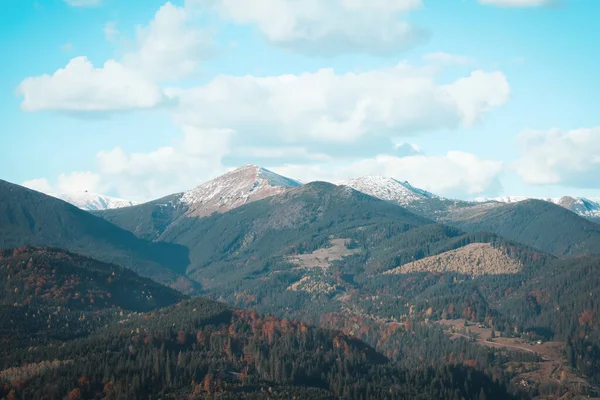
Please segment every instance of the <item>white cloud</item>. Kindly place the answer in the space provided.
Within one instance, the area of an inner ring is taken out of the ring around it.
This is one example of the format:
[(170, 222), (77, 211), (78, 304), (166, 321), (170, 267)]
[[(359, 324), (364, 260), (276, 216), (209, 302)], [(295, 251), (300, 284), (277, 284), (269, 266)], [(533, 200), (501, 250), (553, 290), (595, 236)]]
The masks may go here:
[(198, 129), (188, 126), (183, 126), (183, 139), (170, 146), (162, 147), (148, 153), (128, 153), (119, 147), (109, 151), (101, 151), (97, 156), (99, 167), (99, 174), (116, 189), (121, 197), (133, 200), (148, 200), (194, 187), (210, 177), (225, 170), (221, 163), (222, 157), (229, 153), (229, 145), (233, 132), (229, 130), (219, 129)]
[(156, 13), (153, 20), (149, 22), (148, 26), (138, 28), (134, 51), (125, 54), (123, 61), (125, 65), (134, 70), (139, 71), (156, 80), (175, 80), (186, 76), (195, 71), (201, 61), (211, 55), (212, 39), (208, 33), (196, 25), (191, 11), (183, 7), (178, 7), (167, 1)]
[[(233, 133), (229, 131), (200, 131), (188, 128), (181, 142), (146, 153), (128, 153), (120, 148), (98, 153), (99, 173), (77, 172), (66, 175), (60, 175), (55, 186), (43, 178), (27, 181), (23, 185), (45, 193), (67, 193), (87, 190), (101, 193), (109, 189), (118, 192), (119, 196), (131, 200), (146, 201), (192, 188), (228, 170), (221, 162), (223, 156), (228, 153), (228, 143)], [(497, 179), (503, 168), (502, 162), (481, 159), (474, 155), (458, 151), (451, 151), (443, 156), (429, 156), (418, 154), (409, 156), (379, 155), (343, 165), (328, 157), (306, 164), (265, 165), (270, 169), (285, 176), (307, 182), (321, 180), (334, 182), (367, 175), (380, 175), (408, 181), (415, 186), (446, 196), (470, 197), (478, 194), (495, 192), (501, 187)]]
[[(119, 147), (98, 153), (98, 172), (63, 175), (52, 185), (45, 179), (30, 181), (30, 185), (47, 189), (84, 188), (88, 190), (109, 189), (128, 199), (146, 200), (190, 188), (225, 170), (223, 159), (228, 156), (269, 159), (276, 163), (283, 159), (297, 164), (298, 172), (288, 175), (309, 180), (319, 175), (342, 175), (346, 178), (372, 173), (395, 176), (436, 192), (478, 194), (493, 186), (501, 164), (456, 151), (437, 157), (421, 155), (417, 147), (406, 145), (399, 147), (395, 155), (376, 155), (378, 151), (361, 149), (366, 159), (341, 167), (333, 151), (314, 149), (328, 141), (330, 148), (419, 134), (425, 131), (472, 126), (482, 120), (490, 110), (505, 103), (510, 96), (510, 88), (502, 72), (475, 71), (446, 85), (437, 79), (438, 66), (415, 67), (404, 62), (392, 67), (357, 73), (336, 74), (331, 68), (294, 75), (259, 77), (218, 76), (204, 86), (186, 90), (174, 88), (166, 91), (173, 102), (175, 120), (183, 129), (182, 140), (147, 153), (129, 152)], [(166, 97), (157, 83), (182, 78), (192, 73), (209, 53), (210, 39), (194, 23), (189, 5), (183, 8), (167, 3), (158, 10), (153, 20), (145, 27), (139, 28), (131, 49), (119, 60), (110, 60), (97, 69), (86, 57), (75, 58), (52, 75), (27, 78), (18, 86), (23, 98), (22, 108), (27, 111), (50, 110), (69, 111), (111, 111), (157, 107)], [(252, 3), (230, 0), (213, 1), (221, 12), (239, 23), (256, 23), (270, 40), (291, 47), (306, 46), (310, 51), (323, 50), (332, 45), (342, 52), (357, 50), (381, 54), (409, 46), (401, 14), (421, 6), (421, 0), (307, 0), (301, 3), (296, 0), (258, 0)], [(434, 52), (425, 61), (440, 64), (464, 63), (462, 56)], [(119, 34), (115, 25), (106, 24), (105, 35), (112, 40)], [(270, 13), (261, 14), (267, 6), (274, 6)], [(265, 139), (270, 147), (264, 147), (260, 139)]]
[(317, 164), (312, 166), (298, 165), (288, 165), (269, 167), (274, 171), (290, 177), (307, 181), (321, 180), (332, 181), (340, 181), (360, 176), (375, 175), (392, 177), (402, 181), (406, 180), (415, 186), (441, 195), (467, 197), (478, 194), (497, 190), (500, 186), (498, 178), (503, 169), (502, 162), (482, 159), (472, 154), (459, 151), (449, 151), (445, 156), (429, 156), (421, 154), (403, 157), (391, 155), (379, 155), (342, 166)]
[(101, 4), (101, 0), (64, 0), (65, 2), (71, 6), (78, 7), (96, 6)]
[(513, 166), (518, 174), (526, 183), (543, 185), (552, 184), (560, 184), (566, 186), (585, 188), (600, 188), (600, 131), (600, 127), (573, 130), (566, 132), (556, 129), (545, 132), (541, 131), (526, 131), (518, 134), (518, 141), (521, 152), (520, 158), (514, 162)]
[(51, 184), (46, 178), (41, 178), (30, 180), (23, 182), (23, 186), (45, 193), (70, 193), (87, 191), (92, 192), (101, 192), (107, 189), (107, 185), (102, 182), (102, 177), (98, 174), (89, 171), (81, 172), (78, 171), (67, 174), (60, 174), (57, 179), (55, 184)]
[(52, 75), (45, 75), (27, 78), (19, 84), (18, 91), (23, 97), (21, 108), (25, 111), (34, 111), (49, 110), (86, 112), (99, 111), (108, 111), (149, 108), (155, 107), (163, 101), (163, 95), (161, 90), (158, 86), (113, 60), (107, 61), (102, 68), (95, 68), (86, 57), (78, 57), (70, 60), (66, 67), (57, 71)]
[(103, 183), (100, 175), (89, 171), (84, 172), (73, 172), (69, 174), (62, 174), (57, 178), (56, 188), (59, 193), (80, 192), (84, 191), (95, 192), (103, 192), (106, 188), (106, 184)]
[(46, 178), (35, 179), (24, 182), (23, 186), (46, 193), (69, 193), (87, 191), (97, 193), (115, 192), (121, 197), (130, 200), (147, 201), (192, 188), (209, 179), (228, 170), (221, 163), (222, 158), (229, 153), (229, 143), (234, 132), (227, 130), (202, 130), (191, 127), (183, 127), (183, 137), (171, 146), (161, 147), (149, 152), (134, 152), (130, 153), (119, 147), (106, 151), (100, 151), (97, 155), (97, 171), (75, 172), (59, 175), (53, 184)]
[(450, 151), (444, 156), (436, 156), (416, 155), (405, 157), (397, 157), (386, 155), (378, 156), (373, 159), (361, 161), (354, 166), (359, 171), (368, 172), (372, 175), (378, 172), (382, 175), (396, 177), (403, 180), (407, 180), (416, 186), (433, 192), (448, 195), (471, 195), (485, 192), (498, 183), (497, 179), (503, 168), (503, 164), (497, 161), (483, 160), (472, 154), (459, 151)]
[(427, 33), (402, 19), (408, 11), (420, 8), (422, 4), (421, 0), (258, 0), (251, 1), (241, 0), (188, 0), (188, 4), (207, 5), (218, 11), (222, 17), (239, 24), (255, 25), (269, 41), (285, 47), (304, 52), (331, 55), (345, 53), (367, 53), (377, 55), (394, 53), (405, 50), (428, 39)]
[(488, 5), (492, 5), (502, 7), (532, 7), (545, 6), (554, 4), (558, 2), (558, 0), (478, 0), (480, 4)]
[(106, 39), (111, 42), (116, 41), (120, 33), (117, 26), (117, 22), (115, 21), (110, 21), (105, 24), (103, 31)]
[(28, 180), (22, 183), (22, 186), (24, 186), (30, 189), (35, 190), (39, 192), (46, 193), (51, 193), (54, 191), (51, 184), (50, 184), (46, 178), (35, 178), (37, 179)]
[(500, 72), (487, 73), (480, 70), (476, 70), (471, 73), (469, 77), (463, 77), (445, 87), (458, 106), (463, 124), (468, 125), (472, 125), (482, 119), (488, 111), (495, 107), (501, 106), (507, 102), (510, 96), (510, 88), (504, 75)]
[[(22, 109), (26, 111), (52, 110), (74, 112), (98, 112), (153, 108), (159, 105), (164, 99), (162, 92), (156, 81), (180, 79), (193, 72), (203, 58), (207, 57), (211, 43), (210, 39), (204, 31), (194, 25), (189, 11), (168, 2), (157, 11), (153, 20), (145, 27), (139, 28), (133, 49), (125, 54), (122, 61), (107, 60), (102, 67), (96, 69), (86, 57), (72, 58), (65, 68), (59, 69), (53, 74), (27, 78), (19, 85), (18, 92), (23, 96)], [(107, 23), (104, 28), (107, 39), (113, 40), (119, 35), (115, 23)]]
[[(500, 185), (498, 178), (503, 169), (503, 162), (482, 159), (472, 154), (458, 151), (451, 151), (442, 156), (429, 156), (421, 153), (417, 145), (403, 144), (396, 147), (396, 155), (382, 154), (346, 162), (342, 159), (319, 153), (312, 153), (301, 147), (264, 148), (260, 147), (243, 147), (233, 148), (231, 143), (236, 134), (229, 130), (201, 130), (186, 126), (181, 140), (170, 146), (162, 147), (148, 153), (129, 153), (120, 147), (98, 153), (98, 172), (77, 172), (59, 176), (55, 185), (50, 184), (45, 178), (24, 182), (25, 186), (47, 193), (59, 193), (88, 190), (102, 193), (107, 190), (115, 191), (122, 198), (139, 201), (146, 201), (190, 189), (228, 170), (223, 161), (223, 157), (244, 152), (247, 158), (243, 163), (263, 157), (266, 167), (283, 175), (306, 182), (321, 180), (334, 182), (367, 175), (377, 175), (390, 176), (400, 180), (407, 180), (415, 186), (446, 196), (470, 197), (483, 193), (492, 194), (498, 192)], [(410, 148), (410, 152), (399, 151)]]
[(448, 85), (436, 84), (434, 70), (430, 68), (418, 68), (402, 63), (393, 68), (337, 75), (330, 69), (323, 69), (313, 73), (264, 77), (247, 76), (243, 77), (219, 76), (204, 86), (185, 91), (171, 91), (169, 95), (179, 97), (179, 107), (176, 113), (177, 120), (188, 125), (212, 128), (230, 128), (244, 136), (255, 134), (284, 142), (352, 142), (367, 136), (385, 137), (414, 135), (427, 130), (473, 125), (483, 118), (489, 110), (506, 102), (511, 91), (503, 73), (476, 71)]
[(467, 65), (472, 63), (473, 61), (470, 57), (454, 54), (442, 52), (435, 52), (433, 53), (429, 53), (423, 56), (424, 61), (429, 63), (443, 66), (446, 65)]

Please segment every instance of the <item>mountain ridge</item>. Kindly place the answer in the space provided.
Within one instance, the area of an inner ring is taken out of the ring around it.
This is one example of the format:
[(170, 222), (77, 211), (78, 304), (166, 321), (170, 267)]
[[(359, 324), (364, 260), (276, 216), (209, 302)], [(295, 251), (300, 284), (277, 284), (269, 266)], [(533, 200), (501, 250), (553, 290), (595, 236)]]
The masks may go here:
[(264, 168), (253, 165), (245, 165), (202, 184), (195, 188), (184, 193), (180, 200), (189, 207), (186, 215), (193, 216), (208, 216), (214, 212), (223, 213), (244, 204), (282, 193), (286, 190), (295, 187), (301, 186), (300, 182), (276, 174)]
[(180, 274), (189, 263), (188, 252), (185, 247), (171, 244), (150, 242), (139, 238), (129, 231), (123, 229), (101, 218), (61, 200), (21, 186), (0, 180), (0, 248), (9, 248), (27, 245), (56, 247), (94, 258), (104, 262), (113, 263), (129, 267), (139, 274), (170, 284), (190, 284)]
[[(101, 198), (94, 204), (78, 204), (78, 198), (69, 199), (66, 195), (54, 195), (83, 208), (92, 211), (118, 225), (121, 212), (115, 211), (123, 207), (134, 207), (143, 204), (158, 205), (163, 198), (172, 203), (179, 202), (175, 206), (180, 212), (171, 222), (182, 216), (196, 216), (205, 217), (215, 212), (223, 213), (247, 203), (282, 193), (287, 190), (307, 183), (279, 175), (265, 168), (255, 165), (246, 165), (230, 171), (189, 190), (169, 195), (162, 198), (142, 203), (133, 202), (101, 195), (91, 195), (114, 200), (109, 206), (102, 205)], [(333, 181), (329, 183), (347, 186), (364, 193), (408, 208), (417, 203), (426, 200), (448, 200), (465, 206), (483, 203), (513, 203), (533, 199), (537, 199), (557, 204), (589, 220), (600, 223), (600, 198), (593, 198), (566, 196), (555, 198), (541, 198), (522, 196), (476, 197), (471, 200), (454, 200), (445, 198), (412, 185), (407, 181), (402, 181), (391, 177), (374, 175), (355, 178), (343, 181)], [(132, 227), (129, 222), (127, 230), (138, 232), (144, 238), (156, 239), (161, 233), (144, 232), (141, 228)], [(160, 216), (165, 213), (155, 208)]]
[(466, 208), (451, 210), (438, 220), (469, 232), (485, 231), (494, 233), (506, 238), (532, 247), (556, 256), (595, 254), (600, 255), (600, 225), (582, 217), (559, 205), (543, 200), (530, 199), (513, 203), (505, 204), (482, 203), (470, 209)]
[(558, 205), (575, 213), (581, 216), (595, 221), (600, 222), (600, 203), (599, 199), (591, 198), (566, 196), (550, 198), (519, 196), (505, 196), (501, 197), (479, 197), (474, 199), (475, 202), (482, 203), (490, 202), (507, 203), (516, 203), (528, 200), (540, 200), (552, 203)]
[(439, 197), (431, 193), (413, 186), (406, 181), (402, 182), (390, 177), (378, 176), (365, 176), (338, 183), (341, 185), (347, 186), (364, 193), (379, 198), (383, 200), (392, 201), (400, 205), (405, 206), (416, 200), (420, 200), (430, 198)]
[(170, 195), (159, 199), (125, 208), (100, 211), (95, 214), (122, 228), (135, 233), (138, 237), (149, 240), (158, 240), (166, 231), (190, 218), (208, 217), (214, 213), (223, 213), (249, 203), (282, 193), (292, 188), (301, 186), (300, 182), (284, 177), (266, 169), (253, 165), (247, 165), (228, 172), (187, 191)]

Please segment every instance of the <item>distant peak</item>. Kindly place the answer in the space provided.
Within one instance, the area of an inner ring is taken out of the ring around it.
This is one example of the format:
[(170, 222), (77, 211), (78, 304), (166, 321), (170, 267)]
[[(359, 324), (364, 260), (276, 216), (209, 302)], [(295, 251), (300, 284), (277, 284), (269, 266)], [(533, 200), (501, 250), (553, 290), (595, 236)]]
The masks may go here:
[(413, 186), (407, 181), (402, 182), (394, 178), (383, 176), (363, 176), (363, 177), (352, 179), (341, 183), (342, 185), (347, 186), (364, 193), (384, 200), (395, 202), (401, 205), (407, 205), (414, 201), (437, 197), (431, 193)]
[(276, 186), (296, 187), (302, 184), (300, 182), (293, 179), (282, 176), (266, 168), (253, 164), (249, 164), (234, 169), (203, 184), (201, 186), (213, 181), (218, 181), (230, 176), (243, 176), (247, 178), (252, 178), (256, 179), (263, 178), (267, 180), (273, 180), (273, 182), (269, 182)]
[(199, 186), (198, 188), (217, 182), (230, 179), (243, 179), (248, 181), (253, 180), (264, 180), (269, 184), (273, 186), (280, 186), (288, 188), (299, 186), (302, 184), (301, 183), (293, 179), (285, 177), (263, 167), (251, 164), (248, 164), (234, 169)]
[(140, 203), (128, 200), (90, 192), (86, 190), (84, 191), (77, 191), (58, 193), (48, 193), (48, 195), (57, 198), (73, 205), (81, 209), (89, 211), (101, 211), (111, 209), (121, 208), (133, 206)]
[(202, 217), (210, 215), (214, 212), (225, 212), (247, 203), (282, 193), (287, 190), (302, 185), (298, 181), (282, 176), (264, 168), (254, 165), (246, 165), (230, 171), (207, 182), (183, 194), (181, 201), (190, 206), (189, 215)]

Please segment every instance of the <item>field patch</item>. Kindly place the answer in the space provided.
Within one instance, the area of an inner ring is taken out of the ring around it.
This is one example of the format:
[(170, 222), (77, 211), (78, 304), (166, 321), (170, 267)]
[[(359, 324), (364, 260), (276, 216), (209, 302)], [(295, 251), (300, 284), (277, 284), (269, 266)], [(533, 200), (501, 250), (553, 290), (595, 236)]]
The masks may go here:
[(440, 254), (409, 263), (385, 272), (384, 274), (404, 274), (418, 272), (429, 272), (438, 273), (453, 272), (471, 276), (510, 274), (515, 274), (521, 271), (522, 267), (517, 261), (509, 257), (507, 254), (488, 243), (473, 243), (466, 246)]
[(331, 246), (329, 247), (318, 249), (311, 253), (290, 256), (285, 259), (290, 262), (297, 265), (297, 267), (305, 269), (316, 268), (326, 270), (330, 267), (332, 262), (341, 260), (345, 257), (354, 254), (356, 254), (361, 250), (357, 249), (348, 249), (348, 244), (350, 243), (350, 239), (334, 239), (330, 241)]

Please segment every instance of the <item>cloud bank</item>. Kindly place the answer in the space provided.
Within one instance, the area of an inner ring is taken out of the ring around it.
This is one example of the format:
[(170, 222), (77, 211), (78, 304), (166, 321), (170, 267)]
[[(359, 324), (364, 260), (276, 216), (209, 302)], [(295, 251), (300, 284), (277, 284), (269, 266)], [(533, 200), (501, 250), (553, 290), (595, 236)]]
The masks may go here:
[(189, 5), (213, 9), (224, 19), (238, 24), (255, 26), (268, 41), (282, 47), (303, 53), (325, 55), (336, 55), (348, 53), (365, 53), (378, 56), (399, 53), (428, 40), (428, 32), (409, 23), (403, 18), (408, 12), (422, 7), (421, 0), (259, 0), (249, 2), (244, 0), (188, 0)]
[(521, 154), (518, 160), (514, 162), (513, 167), (525, 183), (540, 185), (549, 185), (558, 184), (580, 188), (600, 188), (600, 131), (600, 127), (578, 129), (565, 132), (557, 129), (546, 131), (524, 131), (518, 135), (518, 143)]

